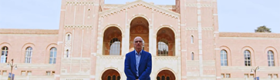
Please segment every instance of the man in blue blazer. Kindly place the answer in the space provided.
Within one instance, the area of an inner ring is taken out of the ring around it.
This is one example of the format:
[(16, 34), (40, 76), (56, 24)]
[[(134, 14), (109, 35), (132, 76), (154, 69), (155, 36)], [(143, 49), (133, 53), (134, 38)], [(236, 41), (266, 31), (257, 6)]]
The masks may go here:
[(143, 40), (141, 37), (135, 37), (134, 42), (134, 48), (135, 50), (130, 52), (126, 54), (125, 61), (125, 68), (124, 70), (127, 77), (127, 80), (150, 80), (150, 75), (152, 68), (152, 58), (150, 53), (143, 50), (144, 41)]

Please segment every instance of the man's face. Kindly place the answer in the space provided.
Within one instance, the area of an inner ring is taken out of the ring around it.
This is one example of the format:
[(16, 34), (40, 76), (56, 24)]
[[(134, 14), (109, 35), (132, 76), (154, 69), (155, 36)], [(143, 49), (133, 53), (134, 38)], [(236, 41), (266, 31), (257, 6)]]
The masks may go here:
[(134, 40), (134, 48), (137, 50), (141, 50), (143, 45), (142, 40), (140, 37), (136, 37)]

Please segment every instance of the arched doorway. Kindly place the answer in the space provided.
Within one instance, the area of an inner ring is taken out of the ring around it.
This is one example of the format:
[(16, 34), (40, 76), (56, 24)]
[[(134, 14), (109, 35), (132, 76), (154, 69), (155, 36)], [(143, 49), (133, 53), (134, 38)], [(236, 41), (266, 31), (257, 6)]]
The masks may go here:
[(160, 29), (157, 33), (157, 55), (160, 56), (175, 56), (175, 35), (173, 31), (169, 28), (164, 28)]
[(149, 24), (147, 20), (141, 17), (136, 17), (138, 18), (135, 18), (131, 21), (130, 26), (130, 44), (129, 51), (135, 50), (134, 49), (133, 42), (135, 37), (139, 36), (142, 37), (144, 42), (145, 42), (143, 50), (144, 49), (145, 51), (149, 51)]
[(156, 79), (159, 80), (175, 80), (176, 79), (175, 76), (171, 71), (167, 70), (163, 70), (159, 72)]
[(110, 69), (108, 70), (107, 70), (103, 73), (102, 78), (102, 80), (120, 80), (120, 75), (116, 70)]
[(121, 48), (122, 34), (119, 28), (115, 27), (111, 27), (107, 28), (104, 32), (103, 43), (103, 55), (121, 55)]

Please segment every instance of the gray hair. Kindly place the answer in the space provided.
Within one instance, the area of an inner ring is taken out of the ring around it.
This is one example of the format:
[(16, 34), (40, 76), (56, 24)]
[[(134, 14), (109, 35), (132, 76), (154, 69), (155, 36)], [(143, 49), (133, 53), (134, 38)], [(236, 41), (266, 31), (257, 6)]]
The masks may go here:
[[(138, 36), (134, 38), (134, 41), (136, 40), (135, 39), (139, 37), (142, 41), (143, 46), (142, 46), (143, 48), (145, 43), (144, 40), (143, 41), (142, 37)], [(134, 43), (135, 43), (135, 42), (134, 42)]]

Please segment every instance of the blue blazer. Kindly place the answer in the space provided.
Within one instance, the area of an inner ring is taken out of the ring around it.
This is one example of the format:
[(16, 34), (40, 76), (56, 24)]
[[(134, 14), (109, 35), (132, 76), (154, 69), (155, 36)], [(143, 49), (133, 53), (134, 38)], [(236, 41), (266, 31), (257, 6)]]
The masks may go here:
[[(150, 53), (143, 50), (142, 51), (138, 69), (139, 71), (139, 78), (137, 79), (144, 80), (150, 80), (150, 75), (152, 68), (152, 58)], [(127, 80), (135, 80), (137, 76), (136, 75), (136, 64), (135, 51), (136, 50), (132, 51), (126, 54), (125, 61), (125, 68), (124, 70), (127, 77)]]

